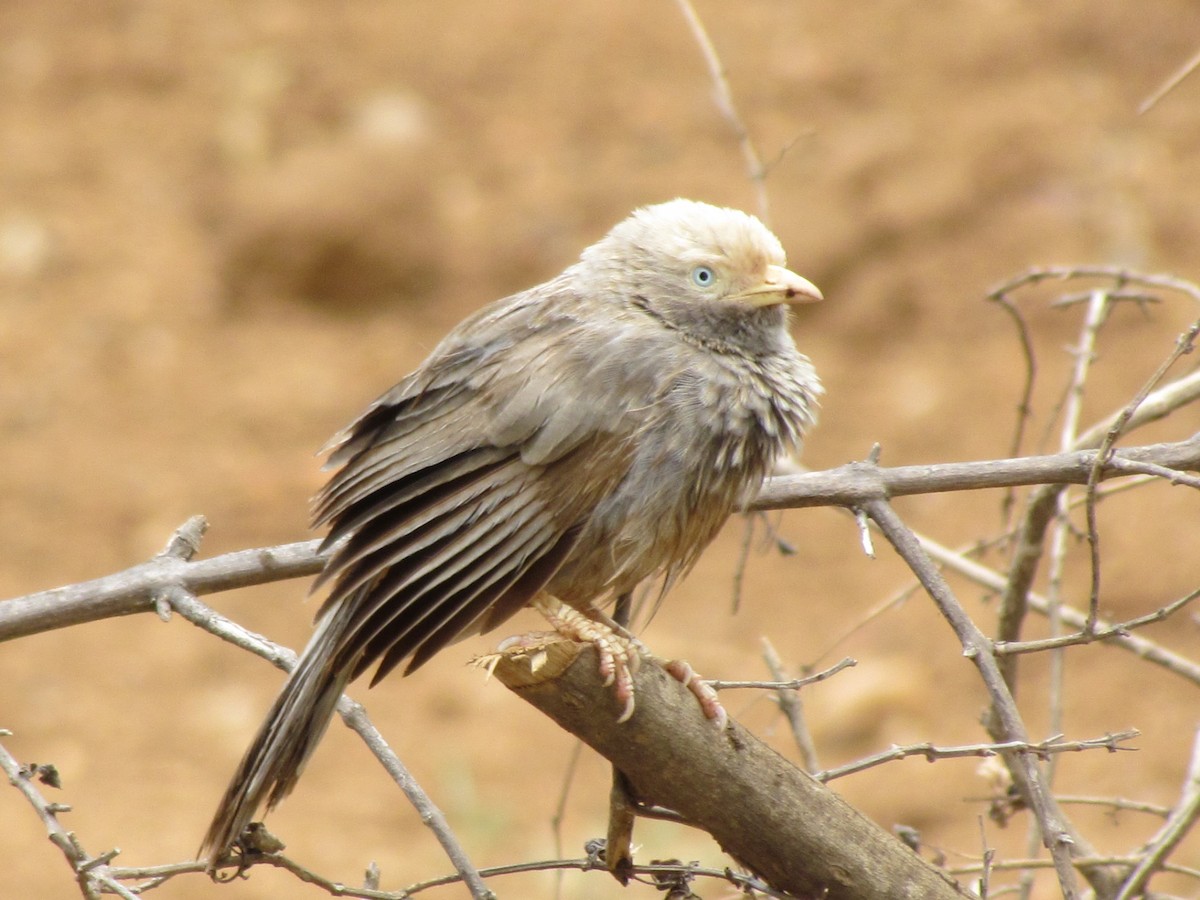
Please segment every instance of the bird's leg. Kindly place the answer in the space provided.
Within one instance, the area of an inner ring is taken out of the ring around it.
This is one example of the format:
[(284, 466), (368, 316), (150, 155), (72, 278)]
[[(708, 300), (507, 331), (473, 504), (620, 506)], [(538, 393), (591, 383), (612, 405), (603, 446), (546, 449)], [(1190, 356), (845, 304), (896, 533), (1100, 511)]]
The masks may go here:
[[(724, 730), (728, 723), (728, 716), (718, 698), (717, 694), (695, 671), (687, 661), (680, 659), (663, 662), (665, 670), (684, 685), (696, 698), (706, 717), (715, 722), (720, 730)], [(612, 625), (615, 631), (626, 636), (635, 643), (647, 656), (651, 656), (648, 650), (628, 632), (632, 611), (632, 594), (626, 593), (618, 596), (614, 610)], [(602, 618), (604, 614), (598, 613), (598, 617)]]
[(609, 820), (605, 844), (605, 862), (611, 874), (623, 885), (627, 885), (633, 872), (632, 842), (634, 826), (638, 805), (633, 788), (626, 775), (614, 766), (612, 786), (610, 792)]
[[(595, 645), (600, 659), (599, 669), (607, 685), (614, 685), (618, 700), (625, 704), (618, 722), (628, 721), (634, 710), (634, 689), (632, 676), (643, 656), (656, 659), (646, 646), (619, 623), (598, 610), (592, 608), (586, 613), (569, 606), (549, 595), (543, 594), (532, 603), (557, 632), (567, 638)], [(696, 698), (705, 715), (722, 730), (728, 725), (728, 716), (715, 692), (684, 659), (661, 661), (666, 671), (688, 689)]]
[[(609, 822), (606, 835), (605, 856), (608, 869), (623, 886), (627, 885), (633, 868), (633, 831), (637, 805), (629, 778), (614, 764), (612, 771), (612, 785), (610, 791)], [(624, 592), (617, 597), (612, 616), (615, 625), (627, 630), (631, 622), (633, 609), (633, 600), (631, 592)]]
[(566, 638), (595, 645), (599, 658), (599, 669), (606, 686), (612, 685), (617, 698), (623, 705), (623, 710), (617, 721), (625, 722), (632, 716), (634, 709), (633, 674), (646, 648), (622, 628), (594, 611), (589, 615), (565, 604), (550, 595), (543, 593), (532, 604), (546, 619), (554, 630)]
[(612, 617), (613, 621), (619, 628), (628, 630), (631, 623), (633, 610), (633, 597), (631, 592), (624, 592), (617, 596), (613, 609)]

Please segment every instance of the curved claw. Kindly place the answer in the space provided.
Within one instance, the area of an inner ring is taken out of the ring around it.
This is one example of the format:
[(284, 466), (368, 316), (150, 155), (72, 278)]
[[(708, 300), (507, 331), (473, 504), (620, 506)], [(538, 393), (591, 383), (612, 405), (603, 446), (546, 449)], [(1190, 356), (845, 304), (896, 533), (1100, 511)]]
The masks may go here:
[(669, 661), (665, 664), (666, 671), (683, 684), (696, 698), (706, 717), (714, 722), (719, 730), (724, 730), (729, 724), (728, 716), (714, 689), (701, 678), (685, 660), (678, 659)]
[(635, 705), (633, 675), (640, 661), (641, 648), (639, 643), (616, 632), (604, 622), (598, 621), (548, 595), (543, 595), (534, 604), (555, 630), (566, 638), (595, 646), (599, 660), (599, 672), (606, 687), (612, 686), (617, 699), (622, 705), (622, 712), (616, 721), (622, 723), (628, 721), (634, 712)]
[[(643, 653), (649, 653), (637, 639), (617, 631), (604, 622), (596, 620), (548, 595), (543, 595), (533, 603), (557, 632), (568, 639), (595, 645), (599, 659), (599, 671), (606, 687), (612, 686), (617, 699), (623, 706), (617, 721), (622, 724), (631, 718), (635, 709), (633, 673), (637, 671)], [(715, 691), (683, 660), (671, 660), (664, 664), (666, 670), (695, 696), (705, 716), (724, 731), (730, 720)]]

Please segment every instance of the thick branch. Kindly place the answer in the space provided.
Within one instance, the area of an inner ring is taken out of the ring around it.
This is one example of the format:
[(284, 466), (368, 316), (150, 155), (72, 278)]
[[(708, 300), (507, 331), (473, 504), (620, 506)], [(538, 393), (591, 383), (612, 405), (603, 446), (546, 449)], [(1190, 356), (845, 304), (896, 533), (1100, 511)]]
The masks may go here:
[(636, 675), (637, 705), (630, 721), (617, 723), (621, 712), (612, 689), (603, 685), (593, 648), (558, 640), (537, 651), (526, 649), (488, 659), (498, 680), (612, 762), (627, 778), (639, 802), (676, 810), (685, 820), (710, 833), (726, 851), (774, 887), (800, 897), (819, 896), (835, 900), (884, 900), (957, 898), (965, 895), (942, 873), (807, 774), (785, 760), (734, 721), (723, 732), (704, 716), (691, 693), (654, 662), (644, 661)]

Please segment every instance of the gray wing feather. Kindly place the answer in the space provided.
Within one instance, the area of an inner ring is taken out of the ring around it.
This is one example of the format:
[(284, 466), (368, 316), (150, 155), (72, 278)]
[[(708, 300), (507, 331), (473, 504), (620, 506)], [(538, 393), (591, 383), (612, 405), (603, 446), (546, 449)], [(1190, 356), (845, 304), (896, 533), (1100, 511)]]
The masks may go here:
[[(558, 281), (486, 308), (448, 335), (422, 367), (382, 396), (329, 444), (329, 465), (338, 469), (314, 503), (314, 522), (331, 528), (323, 546), (333, 552), (318, 582), (332, 585), (318, 616), (317, 630), (242, 762), (204, 840), (214, 859), (236, 839), (260, 805), (274, 806), (291, 788), (328, 723), (343, 686), (378, 661), (372, 684), (407, 658), (409, 672), (457, 637), (498, 626), (542, 590), (570, 555), (590, 515), (628, 468), (627, 435), (621, 435), (630, 395), (628, 373), (595, 368), (597, 344), (618, 337), (586, 331), (572, 311), (578, 300)], [(576, 348), (550, 357), (535, 350), (538, 345)]]
[[(459, 636), (499, 624), (540, 590), (569, 553), (588, 515), (608, 487), (624, 473), (623, 439), (617, 433), (628, 410), (628, 373), (596, 369), (605, 343), (622, 337), (582, 322), (572, 313), (577, 298), (560, 289), (546, 296), (519, 295), (481, 312), (445, 340), (422, 368), (385, 394), (339, 437), (329, 462), (341, 467), (315, 502), (314, 521), (331, 526), (325, 545), (335, 549), (318, 583), (333, 583), (325, 606), (351, 606), (339, 639), (338, 659), (351, 662), (355, 675), (382, 659), (375, 681), (408, 655), (415, 655), (409, 670)], [(608, 476), (581, 478), (585, 444), (588, 458), (605, 460)]]

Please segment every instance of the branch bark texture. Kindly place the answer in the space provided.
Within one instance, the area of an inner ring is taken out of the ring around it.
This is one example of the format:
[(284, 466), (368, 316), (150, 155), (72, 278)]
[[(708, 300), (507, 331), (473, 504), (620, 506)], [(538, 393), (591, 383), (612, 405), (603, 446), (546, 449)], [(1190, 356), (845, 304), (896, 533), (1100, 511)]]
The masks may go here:
[(613, 763), (624, 774), (639, 803), (674, 809), (688, 822), (712, 834), (724, 850), (775, 888), (800, 897), (824, 897), (830, 900), (945, 900), (966, 896), (951, 879), (844, 802), (839, 796), (772, 750), (735, 722), (722, 732), (705, 718), (691, 693), (653, 661), (644, 661), (636, 675), (636, 708), (630, 721), (617, 723), (621, 710), (612, 691), (601, 679), (593, 647), (557, 641), (532, 653), (527, 649), (490, 658), (498, 680)]

